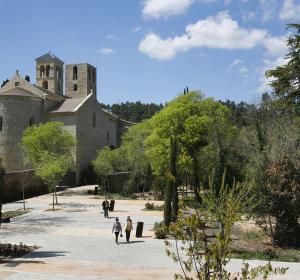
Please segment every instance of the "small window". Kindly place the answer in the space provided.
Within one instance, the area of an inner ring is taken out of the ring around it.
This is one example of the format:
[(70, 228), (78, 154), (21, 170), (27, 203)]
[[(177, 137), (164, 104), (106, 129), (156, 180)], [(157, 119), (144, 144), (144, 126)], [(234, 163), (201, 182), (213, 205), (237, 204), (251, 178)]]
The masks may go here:
[(0, 116), (0, 131), (2, 131), (3, 127), (3, 118), (4, 117)]
[(78, 87), (77, 84), (73, 84), (73, 91), (77, 91)]
[(29, 126), (31, 126), (35, 124), (35, 120), (32, 116), (29, 120)]
[(49, 77), (50, 75), (50, 65), (47, 65), (46, 68), (46, 77)]
[(109, 131), (107, 130), (106, 139), (108, 142), (109, 138)]
[(94, 68), (93, 73), (93, 82), (95, 82), (96, 78), (96, 73)]
[(48, 81), (43, 81), (42, 88), (47, 89), (48, 89)]
[(73, 80), (77, 80), (77, 66), (74, 66), (73, 69)]
[(91, 70), (89, 66), (88, 69), (88, 79), (91, 80)]
[(45, 77), (45, 69), (44, 65), (41, 65), (40, 68), (40, 77), (43, 78)]
[(19, 82), (15, 82), (15, 87), (17, 87), (21, 84)]
[(93, 126), (95, 129), (96, 125), (96, 113), (93, 113)]

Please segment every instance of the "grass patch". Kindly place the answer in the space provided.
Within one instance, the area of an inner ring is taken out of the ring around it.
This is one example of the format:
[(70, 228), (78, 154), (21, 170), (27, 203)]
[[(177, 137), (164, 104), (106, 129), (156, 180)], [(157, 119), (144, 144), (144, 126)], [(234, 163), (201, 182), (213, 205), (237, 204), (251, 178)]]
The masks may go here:
[(252, 259), (262, 260), (273, 261), (294, 262), (298, 262), (299, 261), (297, 257), (293, 255), (284, 254), (280, 254), (275, 250), (271, 249), (267, 249), (263, 251), (258, 251), (252, 252), (240, 250), (232, 250), (232, 258), (251, 260)]
[(147, 211), (163, 211), (164, 209), (164, 205), (154, 205), (154, 203), (150, 203), (148, 201), (145, 205), (145, 208), (142, 210)]
[(241, 232), (240, 234), (243, 239), (249, 240), (256, 241), (264, 239), (266, 235), (265, 234), (264, 232), (260, 231), (247, 231), (245, 232)]
[(2, 218), (13, 218), (29, 213), (30, 211), (31, 210), (27, 209), (25, 211), (22, 209), (17, 209), (19, 210), (11, 211), (7, 211), (2, 214)]

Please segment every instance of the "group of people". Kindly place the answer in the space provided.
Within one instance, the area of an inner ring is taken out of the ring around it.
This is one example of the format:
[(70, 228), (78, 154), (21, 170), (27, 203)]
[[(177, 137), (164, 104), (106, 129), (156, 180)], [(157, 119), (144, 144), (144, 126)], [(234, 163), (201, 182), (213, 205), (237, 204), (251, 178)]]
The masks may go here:
[[(122, 226), (118, 218), (117, 217), (113, 225), (112, 232), (113, 233), (115, 234), (115, 242), (118, 246), (119, 244), (119, 236), (122, 237), (123, 237), (122, 232)], [(127, 243), (130, 243), (130, 236), (131, 232), (133, 229), (132, 221), (129, 215), (126, 220), (125, 226), (125, 230), (126, 238)], [(104, 217), (107, 218), (108, 218), (108, 213), (110, 206), (109, 208), (109, 203), (106, 198), (102, 203), (102, 207), (104, 212)]]

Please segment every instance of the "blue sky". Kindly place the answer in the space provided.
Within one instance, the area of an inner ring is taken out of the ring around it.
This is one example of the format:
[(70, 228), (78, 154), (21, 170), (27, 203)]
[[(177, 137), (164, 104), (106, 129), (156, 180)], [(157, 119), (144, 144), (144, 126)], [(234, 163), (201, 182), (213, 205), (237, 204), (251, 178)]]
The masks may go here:
[(35, 58), (47, 52), (51, 51), (66, 63), (74, 63), (87, 62), (98, 67), (98, 100), (109, 104), (120, 102), (135, 101), (163, 103), (175, 97), (187, 86), (191, 89), (201, 90), (205, 95), (216, 99), (254, 102), (258, 102), (262, 92), (268, 90), (267, 83), (264, 77), (264, 71), (283, 63), (286, 50), (284, 40), (288, 34), (284, 27), (288, 23), (300, 22), (300, 0), (294, 0), (83, 0), (46, 0), (40, 1), (0, 0), (1, 13), (0, 20), (1, 31), (0, 48), (0, 81), (13, 76), (17, 68), (22, 76), (29, 75), (34, 83), (35, 71)]

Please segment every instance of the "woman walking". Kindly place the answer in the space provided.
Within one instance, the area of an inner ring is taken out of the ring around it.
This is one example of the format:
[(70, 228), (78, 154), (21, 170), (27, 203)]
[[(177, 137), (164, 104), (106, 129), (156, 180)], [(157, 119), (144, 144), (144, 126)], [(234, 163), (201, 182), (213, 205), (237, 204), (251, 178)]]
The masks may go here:
[(128, 216), (126, 220), (126, 225), (125, 229), (126, 235), (126, 239), (127, 243), (130, 243), (130, 236), (132, 229), (133, 231), (132, 220), (131, 221), (130, 216)]
[(115, 233), (115, 242), (118, 246), (119, 244), (118, 239), (119, 233), (122, 238), (122, 228), (121, 223), (120, 223), (118, 218), (116, 218), (116, 220), (113, 226), (112, 231), (113, 232)]

